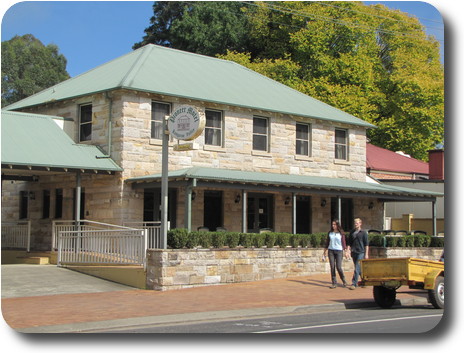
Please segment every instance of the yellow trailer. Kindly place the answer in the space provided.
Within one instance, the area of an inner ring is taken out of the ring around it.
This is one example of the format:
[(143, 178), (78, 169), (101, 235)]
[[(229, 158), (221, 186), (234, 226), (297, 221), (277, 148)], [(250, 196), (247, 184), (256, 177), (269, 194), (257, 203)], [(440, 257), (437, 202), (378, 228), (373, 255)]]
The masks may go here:
[(444, 308), (444, 262), (426, 260), (407, 257), (409, 258), (394, 258), (366, 259), (361, 261), (361, 286), (373, 286), (373, 293), (375, 302), (380, 306), (384, 308), (390, 308), (394, 303), (396, 299), (396, 291), (400, 286), (405, 285), (412, 289), (424, 289), (428, 290), (428, 298), (430, 303), (436, 308)]

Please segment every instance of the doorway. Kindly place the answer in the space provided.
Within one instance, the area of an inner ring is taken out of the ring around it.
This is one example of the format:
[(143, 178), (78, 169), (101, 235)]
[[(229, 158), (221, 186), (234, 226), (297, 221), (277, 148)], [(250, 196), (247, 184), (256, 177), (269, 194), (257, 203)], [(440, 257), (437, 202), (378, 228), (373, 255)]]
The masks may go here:
[[(146, 222), (157, 221), (161, 221), (161, 191), (160, 187), (155, 189), (144, 189), (144, 198), (143, 221)], [(177, 189), (169, 189), (168, 194), (168, 220), (170, 224), (170, 229), (176, 228), (176, 220), (177, 198)]]
[(353, 218), (354, 213), (353, 208), (353, 199), (349, 198), (341, 198), (341, 215), (338, 214), (338, 198), (334, 197), (335, 198), (331, 198), (331, 220), (338, 219), (340, 222), (342, 228), (347, 232), (351, 231), (354, 226), (353, 222), (354, 222)]
[(310, 234), (312, 229), (311, 196), (296, 196), (296, 234)]
[(223, 227), (223, 195), (222, 191), (218, 191), (206, 190), (204, 193), (204, 207), (203, 226), (208, 228), (209, 230), (214, 231), (219, 227)]
[(247, 222), (248, 232), (253, 233), (259, 233), (263, 229), (273, 229), (273, 195), (265, 194), (261, 194), (249, 193), (247, 200)]

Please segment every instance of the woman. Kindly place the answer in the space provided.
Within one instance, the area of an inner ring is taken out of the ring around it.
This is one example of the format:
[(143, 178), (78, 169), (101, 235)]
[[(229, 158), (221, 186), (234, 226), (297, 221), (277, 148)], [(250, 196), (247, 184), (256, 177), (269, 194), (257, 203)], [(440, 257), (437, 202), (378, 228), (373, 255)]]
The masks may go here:
[(327, 255), (327, 250), (329, 259), (331, 271), (332, 284), (329, 288), (333, 289), (337, 287), (336, 270), (337, 270), (344, 287), (347, 285), (342, 267), (343, 256), (346, 250), (346, 243), (345, 234), (338, 221), (334, 220), (332, 223), (331, 229), (328, 233), (325, 250), (324, 251), (324, 259)]

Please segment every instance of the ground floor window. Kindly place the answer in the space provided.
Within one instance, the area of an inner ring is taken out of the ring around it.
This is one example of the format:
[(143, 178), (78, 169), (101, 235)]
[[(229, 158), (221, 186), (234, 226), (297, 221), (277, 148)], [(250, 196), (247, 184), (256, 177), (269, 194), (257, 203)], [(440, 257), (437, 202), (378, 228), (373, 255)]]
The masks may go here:
[(28, 202), (29, 198), (28, 195), (28, 191), (20, 191), (19, 204), (19, 219), (27, 219), (28, 217)]

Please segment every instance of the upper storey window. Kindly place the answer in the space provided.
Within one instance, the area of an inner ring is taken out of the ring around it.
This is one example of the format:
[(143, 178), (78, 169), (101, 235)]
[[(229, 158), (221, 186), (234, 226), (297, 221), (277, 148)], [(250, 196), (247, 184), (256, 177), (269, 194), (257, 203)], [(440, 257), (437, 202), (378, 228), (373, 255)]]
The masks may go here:
[(170, 115), (171, 105), (168, 103), (153, 102), (152, 105), (151, 128), (151, 138), (156, 139), (162, 139), (163, 133), (163, 120), (166, 116)]
[(205, 144), (215, 146), (222, 146), (223, 137), (223, 117), (221, 111), (211, 110), (205, 110), (206, 119), (205, 132)]
[(310, 156), (311, 138), (311, 128), (309, 124), (305, 124), (297, 123), (296, 126), (296, 154), (302, 156)]
[(253, 117), (253, 150), (262, 151), (269, 151), (269, 119), (261, 117)]
[(92, 106), (91, 104), (87, 104), (85, 105), (81, 105), (79, 108), (79, 142), (87, 141), (91, 141), (92, 131)]
[(348, 160), (348, 134), (347, 130), (341, 129), (335, 129), (335, 159), (344, 160)]

